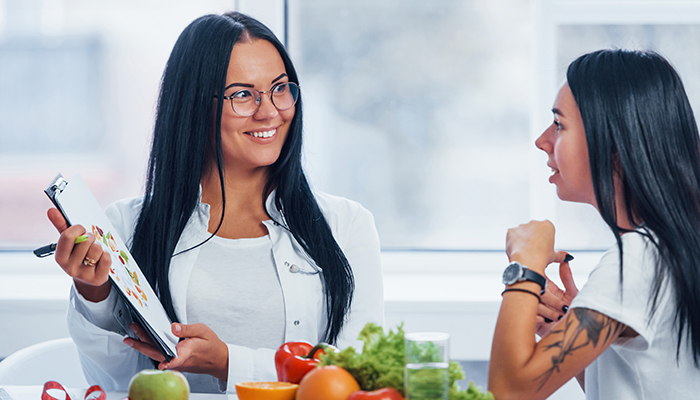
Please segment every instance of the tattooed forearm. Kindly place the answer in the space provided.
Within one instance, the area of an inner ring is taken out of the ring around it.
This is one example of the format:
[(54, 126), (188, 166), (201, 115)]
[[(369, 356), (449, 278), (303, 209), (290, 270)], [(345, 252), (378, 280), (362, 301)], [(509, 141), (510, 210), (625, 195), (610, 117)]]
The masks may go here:
[(572, 311), (579, 324), (573, 327), (575, 319), (569, 314), (558, 328), (550, 332), (549, 337), (560, 339), (544, 347), (544, 351), (554, 350), (558, 352), (552, 357), (552, 366), (544, 373), (534, 380), (539, 382), (538, 392), (542, 388), (553, 374), (559, 371), (560, 366), (568, 356), (578, 349), (591, 345), (595, 347), (612, 342), (626, 327), (617, 321), (595, 311), (575, 307)]

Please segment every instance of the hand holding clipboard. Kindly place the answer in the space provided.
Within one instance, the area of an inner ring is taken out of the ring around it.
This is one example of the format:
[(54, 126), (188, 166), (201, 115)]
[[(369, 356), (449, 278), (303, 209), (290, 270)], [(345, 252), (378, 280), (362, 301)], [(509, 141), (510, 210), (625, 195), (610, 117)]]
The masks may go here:
[[(145, 332), (167, 361), (177, 356), (176, 347), (179, 339), (171, 332), (171, 322), (158, 298), (125, 244), (118, 235), (80, 175), (76, 175), (68, 182), (59, 174), (51, 183), (45, 191), (57, 209), (49, 211), (49, 217), (62, 235), (56, 246), (56, 261), (73, 278), (80, 293), (89, 300), (93, 297), (97, 301), (104, 300), (110, 293), (112, 286), (118, 290), (123, 307), (115, 311), (115, 316), (125, 330), (130, 331), (129, 325), (131, 321), (136, 321), (144, 328)], [(75, 244), (76, 239), (87, 232), (88, 240)]]
[(57, 209), (50, 209), (47, 215), (54, 226), (61, 235), (58, 243), (35, 250), (35, 255), (42, 250), (49, 250), (50, 252), (39, 253), (43, 256), (49, 255), (57, 250), (55, 260), (74, 281), (76, 288), (81, 295), (91, 302), (98, 302), (104, 300), (109, 295), (111, 288), (109, 281), (109, 270), (111, 266), (111, 258), (95, 240), (96, 238), (91, 233), (87, 236), (85, 228), (79, 225), (72, 225), (60, 204), (56, 200), (58, 196), (66, 186), (68, 182), (59, 174), (44, 191)]

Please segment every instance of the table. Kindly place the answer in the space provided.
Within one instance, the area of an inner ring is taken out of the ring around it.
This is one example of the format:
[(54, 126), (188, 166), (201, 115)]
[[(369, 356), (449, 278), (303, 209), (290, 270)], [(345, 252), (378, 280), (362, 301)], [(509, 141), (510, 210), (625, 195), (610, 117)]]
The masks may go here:
[[(37, 400), (41, 398), (43, 386), (16, 386), (4, 385), (0, 387), (0, 400)], [(191, 393), (188, 399), (195, 400), (236, 400), (239, 398), (234, 394), (213, 394)], [(83, 400), (86, 389), (66, 388), (69, 394), (73, 400)], [(116, 392), (106, 391), (107, 400), (121, 400), (127, 397), (127, 392)]]

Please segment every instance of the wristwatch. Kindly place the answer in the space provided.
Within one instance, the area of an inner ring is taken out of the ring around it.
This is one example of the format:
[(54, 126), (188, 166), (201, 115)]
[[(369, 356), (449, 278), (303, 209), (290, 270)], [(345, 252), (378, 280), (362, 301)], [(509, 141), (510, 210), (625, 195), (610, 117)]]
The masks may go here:
[(546, 278), (538, 273), (531, 270), (516, 261), (514, 261), (507, 266), (503, 274), (503, 283), (506, 285), (511, 285), (520, 281), (531, 281), (537, 283), (541, 288), (540, 295), (544, 294), (546, 286)]

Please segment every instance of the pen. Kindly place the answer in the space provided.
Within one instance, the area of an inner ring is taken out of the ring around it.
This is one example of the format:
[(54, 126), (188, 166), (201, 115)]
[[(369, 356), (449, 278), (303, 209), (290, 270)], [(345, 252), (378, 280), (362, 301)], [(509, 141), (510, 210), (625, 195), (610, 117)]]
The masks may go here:
[[(39, 248), (33, 251), (34, 255), (40, 258), (46, 257), (54, 253), (55, 249), (56, 249), (57, 243), (53, 243)], [(76, 244), (82, 243), (89, 238), (85, 235), (81, 235), (76, 238), (75, 243)]]

